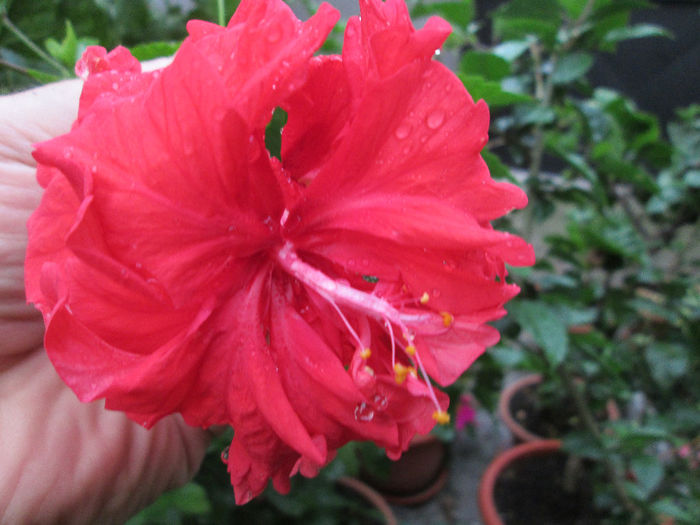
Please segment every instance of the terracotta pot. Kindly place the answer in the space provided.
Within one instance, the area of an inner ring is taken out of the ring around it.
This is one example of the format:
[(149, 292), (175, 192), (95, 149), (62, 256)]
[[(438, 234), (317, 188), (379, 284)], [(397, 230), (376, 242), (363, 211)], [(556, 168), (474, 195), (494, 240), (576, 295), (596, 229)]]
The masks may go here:
[(386, 525), (398, 525), (398, 521), (393, 511), (386, 500), (379, 493), (363, 482), (355, 478), (347, 477), (342, 477), (337, 480), (337, 484), (350, 490), (356, 493), (368, 502), (382, 514), (383, 523)]
[(417, 505), (425, 502), (432, 498), (444, 487), (447, 482), (449, 474), (446, 464), (447, 450), (446, 444), (431, 434), (414, 436), (408, 450), (404, 452), (399, 460), (391, 463), (387, 477), (380, 477), (366, 474), (362, 477), (391, 503), (403, 505)]
[(544, 438), (530, 431), (520, 424), (513, 415), (511, 411), (511, 402), (516, 394), (526, 388), (541, 383), (543, 379), (540, 374), (529, 374), (515, 381), (506, 387), (502, 392), (499, 400), (498, 409), (499, 415), (514, 437), (517, 442), (528, 442), (545, 439)]
[(483, 475), (479, 486), (478, 497), (479, 508), (485, 525), (505, 525), (496, 506), (494, 494), (496, 483), (499, 477), (506, 468), (520, 458), (536, 455), (544, 455), (559, 451), (561, 447), (561, 440), (537, 440), (521, 444), (511, 448), (498, 455), (489, 465)]
[(602, 523), (608, 515), (595, 509), (590, 464), (561, 450), (561, 440), (538, 440), (520, 444), (501, 453), (489, 464), (481, 479), (478, 495), (479, 508), (485, 525), (523, 525), (551, 523)]

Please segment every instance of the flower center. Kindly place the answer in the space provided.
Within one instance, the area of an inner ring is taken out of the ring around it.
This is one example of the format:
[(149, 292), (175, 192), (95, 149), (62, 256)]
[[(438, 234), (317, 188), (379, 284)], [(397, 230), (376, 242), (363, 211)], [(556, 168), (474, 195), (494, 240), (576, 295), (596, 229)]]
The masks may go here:
[[(414, 373), (418, 369), (428, 389), (429, 395), (435, 407), (433, 418), (440, 424), (449, 423), (449, 416), (440, 406), (428, 375), (422, 363), (419, 350), (414, 343), (415, 334), (409, 329), (408, 325), (422, 322), (432, 322), (436, 314), (447, 329), (452, 322), (452, 315), (446, 312), (438, 314), (432, 312), (412, 313), (402, 312), (382, 297), (356, 289), (332, 278), (301, 260), (295, 251), (292, 242), (286, 241), (276, 254), (277, 261), (285, 271), (324, 298), (338, 314), (356, 344), (362, 358), (366, 360), (371, 356), (371, 350), (364, 345), (359, 336), (341, 310), (340, 306), (346, 307), (371, 317), (383, 325), (391, 341), (391, 362), (397, 384), (402, 384), (409, 373)], [(396, 362), (396, 346), (402, 349), (414, 366), (408, 367)], [(395, 340), (393, 327), (397, 327), (402, 335), (404, 342)], [(416, 301), (423, 305), (428, 301), (426, 293)]]

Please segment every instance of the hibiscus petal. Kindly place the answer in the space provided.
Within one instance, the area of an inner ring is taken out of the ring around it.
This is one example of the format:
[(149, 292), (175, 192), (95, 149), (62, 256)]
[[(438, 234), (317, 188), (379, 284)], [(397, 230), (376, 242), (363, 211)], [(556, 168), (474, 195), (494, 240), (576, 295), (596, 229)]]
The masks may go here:
[(483, 101), (475, 105), (461, 83), (451, 72), (438, 63), (430, 63), (427, 67), (413, 62), (399, 73), (377, 85), (361, 101), (362, 111), (353, 116), (342, 142), (307, 190), (304, 201), (297, 211), (298, 215), (331, 213), (336, 202), (327, 195), (336, 194), (347, 200), (353, 197), (364, 198), (372, 193), (398, 195), (430, 195), (452, 204), (470, 214), (480, 223), (492, 220), (528, 203), (524, 193), (515, 186), (495, 183), (490, 177), (486, 166), (479, 154), (487, 139), (488, 125), (488, 110)]
[(350, 116), (350, 92), (343, 64), (337, 56), (323, 56), (312, 59), (307, 82), (284, 103), (284, 108), (288, 113), (288, 120), (283, 129), (282, 136), (281, 156), (284, 161), (284, 169), (295, 179), (307, 185), (336, 148), (336, 143)]
[(406, 4), (401, 0), (360, 0), (361, 18), (353, 17), (348, 21), (343, 49), (343, 61), (347, 66), (354, 95), (363, 91), (363, 83), (377, 78), (390, 76), (402, 67), (417, 60), (428, 62), (452, 30), (447, 22), (437, 17), (430, 18), (422, 29), (417, 31), (413, 28)]
[(271, 111), (304, 81), (309, 58), (321, 45), (339, 17), (339, 12), (326, 3), (321, 4), (315, 15), (303, 23), (297, 19), (289, 7), (279, 0), (244, 0), (229, 23), (226, 30), (213, 28), (207, 23), (196, 21), (188, 23), (190, 38), (222, 76), (228, 96), (236, 110), (255, 128), (264, 128), (270, 118)]
[[(126, 98), (101, 111), (93, 111), (69, 134), (40, 145), (34, 155), (40, 162), (57, 166), (77, 185), (76, 191), (86, 197), (92, 193), (104, 241), (113, 255), (132, 268), (145, 270), (165, 287), (177, 304), (200, 300), (213, 289), (223, 289), (236, 280), (235, 261), (256, 252), (272, 231), (264, 222), (266, 216), (280, 207), (280, 196), (273, 191), (277, 186), (271, 169), (263, 163), (250, 165), (246, 126), (234, 112), (227, 109), (220, 78), (192, 46), (186, 48), (142, 96)], [(208, 97), (201, 97), (201, 84), (209, 85)], [(83, 247), (87, 251), (102, 250), (90, 244)]]

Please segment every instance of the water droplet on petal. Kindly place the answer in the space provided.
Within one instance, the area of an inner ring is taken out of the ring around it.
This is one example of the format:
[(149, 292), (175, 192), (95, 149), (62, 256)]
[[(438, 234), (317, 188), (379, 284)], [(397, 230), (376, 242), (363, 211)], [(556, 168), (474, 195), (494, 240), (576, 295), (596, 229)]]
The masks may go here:
[(356, 406), (354, 412), (354, 416), (357, 421), (368, 422), (372, 420), (374, 416), (374, 409), (370, 405), (363, 401)]
[(410, 133), (410, 126), (404, 124), (398, 127), (395, 132), (396, 137), (400, 140), (402, 140), (406, 138)]
[(426, 123), (429, 128), (434, 130), (438, 128), (443, 124), (445, 116), (444, 112), (441, 110), (436, 110), (429, 114), (426, 120)]
[(91, 168), (91, 173), (96, 174), (98, 170), (97, 166), (96, 165), (92, 165)]
[(228, 463), (229, 453), (229, 447), (228, 446), (224, 448), (221, 454), (221, 458), (222, 462), (226, 464)]
[(372, 403), (373, 403), (375, 408), (379, 411), (381, 411), (385, 410), (388, 404), (388, 401), (386, 397), (380, 394), (375, 394), (372, 399)]

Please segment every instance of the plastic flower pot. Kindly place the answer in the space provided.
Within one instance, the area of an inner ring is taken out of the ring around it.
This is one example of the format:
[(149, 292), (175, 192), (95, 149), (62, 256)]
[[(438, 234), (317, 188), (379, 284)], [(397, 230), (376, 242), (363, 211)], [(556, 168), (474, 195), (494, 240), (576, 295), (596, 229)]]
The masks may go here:
[(398, 525), (397, 519), (388, 503), (382, 495), (365, 483), (355, 478), (347, 477), (342, 477), (337, 480), (337, 484), (355, 493), (365, 500), (378, 510), (382, 516), (382, 523), (386, 525)]
[(387, 477), (381, 477), (367, 474), (363, 477), (370, 485), (378, 490), (390, 503), (402, 505), (416, 505), (424, 503), (432, 498), (443, 489), (447, 482), (449, 473), (446, 465), (447, 449), (445, 443), (433, 435), (416, 435), (411, 442), (409, 449), (405, 451), (399, 460), (391, 463)]
[(593, 508), (592, 488), (585, 465), (574, 461), (578, 468), (571, 468), (571, 457), (561, 451), (561, 440), (537, 440), (520, 444), (506, 450), (494, 458), (482, 476), (478, 493), (478, 505), (485, 525), (518, 525), (538, 523), (599, 523), (602, 517)]

